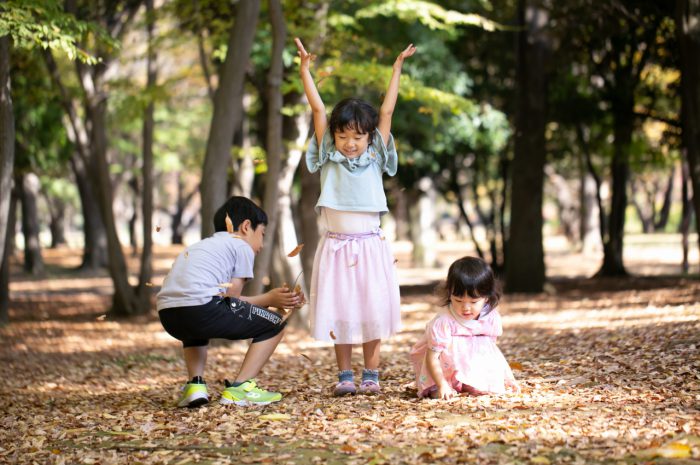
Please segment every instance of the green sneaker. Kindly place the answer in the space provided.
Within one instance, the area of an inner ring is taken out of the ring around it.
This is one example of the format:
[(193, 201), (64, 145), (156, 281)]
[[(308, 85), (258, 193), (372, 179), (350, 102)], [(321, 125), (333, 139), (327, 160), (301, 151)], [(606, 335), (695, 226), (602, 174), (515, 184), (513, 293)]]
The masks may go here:
[(201, 377), (194, 377), (191, 381), (185, 384), (182, 388), (182, 393), (177, 405), (179, 407), (183, 407), (194, 408), (205, 404), (209, 402), (208, 390), (206, 385)]
[(222, 393), (220, 401), (221, 405), (226, 405), (235, 404), (241, 406), (266, 405), (281, 400), (282, 396), (280, 393), (267, 391), (258, 387), (255, 380), (251, 379), (236, 387), (226, 380), (225, 382), (226, 388)]

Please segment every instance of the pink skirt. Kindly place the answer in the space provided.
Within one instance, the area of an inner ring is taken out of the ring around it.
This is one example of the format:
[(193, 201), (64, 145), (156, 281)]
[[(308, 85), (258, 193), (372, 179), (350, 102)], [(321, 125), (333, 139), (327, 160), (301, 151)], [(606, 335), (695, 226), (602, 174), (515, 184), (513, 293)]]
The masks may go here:
[(357, 344), (387, 338), (400, 330), (400, 296), (393, 255), (379, 225), (379, 213), (344, 212), (323, 208), (321, 217), (326, 230), (321, 239), (315, 255), (309, 302), (310, 306), (311, 332), (314, 339), (341, 344)]

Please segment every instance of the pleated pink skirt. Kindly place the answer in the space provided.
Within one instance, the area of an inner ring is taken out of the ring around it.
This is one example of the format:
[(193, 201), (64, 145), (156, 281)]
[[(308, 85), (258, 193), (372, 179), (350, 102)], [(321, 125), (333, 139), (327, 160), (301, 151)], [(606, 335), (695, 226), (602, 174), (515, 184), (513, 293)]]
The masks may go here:
[(400, 295), (393, 254), (379, 226), (379, 213), (345, 212), (323, 208), (320, 216), (325, 229), (315, 255), (309, 300), (312, 337), (316, 339), (341, 344), (358, 344), (378, 339), (386, 339), (400, 330)]

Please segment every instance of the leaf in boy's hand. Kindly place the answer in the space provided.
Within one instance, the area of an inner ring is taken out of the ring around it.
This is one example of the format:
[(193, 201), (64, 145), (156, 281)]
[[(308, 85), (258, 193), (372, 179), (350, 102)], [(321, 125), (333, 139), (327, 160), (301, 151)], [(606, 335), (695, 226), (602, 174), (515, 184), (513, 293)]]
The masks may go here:
[(225, 221), (227, 232), (231, 234), (234, 233), (234, 230), (232, 222), (227, 212), (225, 219)]
[(288, 254), (288, 257), (293, 257), (299, 254), (302, 249), (304, 246), (304, 244), (302, 243), (298, 245)]
[(332, 340), (336, 340), (336, 337), (333, 331), (334, 330), (330, 330), (330, 333), (329, 334)]
[(294, 293), (298, 294), (299, 293), (301, 292), (301, 288), (300, 284), (297, 284), (294, 288)]

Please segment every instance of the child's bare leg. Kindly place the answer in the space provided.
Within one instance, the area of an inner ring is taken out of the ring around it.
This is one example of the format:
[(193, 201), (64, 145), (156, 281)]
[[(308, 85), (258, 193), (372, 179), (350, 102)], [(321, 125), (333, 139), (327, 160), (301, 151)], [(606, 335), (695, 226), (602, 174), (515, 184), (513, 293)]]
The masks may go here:
[(254, 343), (250, 345), (235, 381), (238, 383), (244, 382), (257, 376), (264, 365), (269, 359), (283, 336), (283, 332), (281, 332), (273, 337), (260, 342)]
[(363, 351), (365, 368), (373, 370), (377, 370), (379, 366), (380, 360), (380, 349), (381, 341), (382, 340), (379, 339), (363, 343)]
[(336, 344), (334, 346), (337, 363), (340, 371), (351, 370), (351, 366), (352, 344)]
[(188, 379), (191, 379), (196, 376), (203, 376), (205, 366), (207, 358), (207, 352), (208, 346), (196, 346), (194, 347), (186, 347), (183, 349), (186, 366), (188, 374)]

